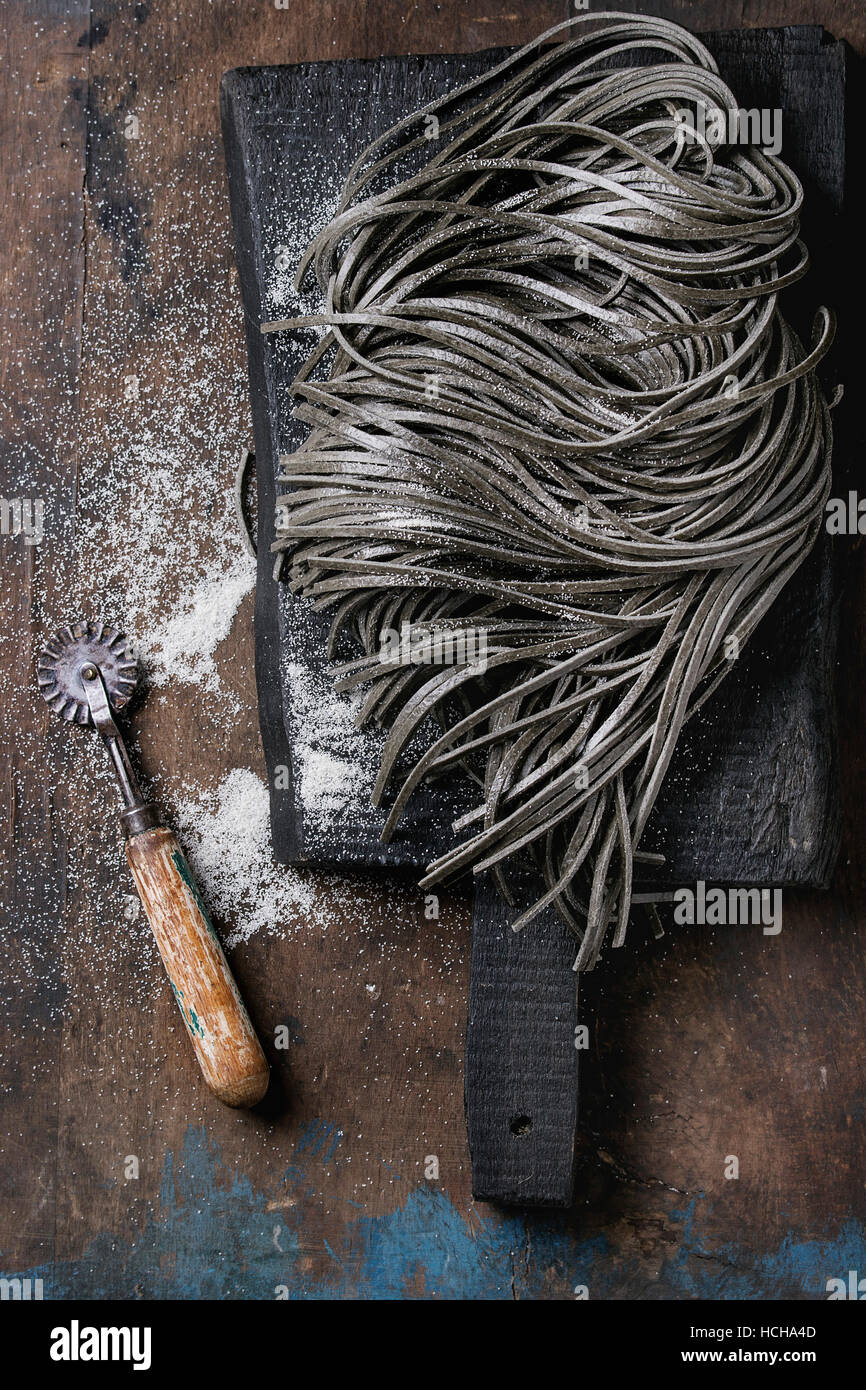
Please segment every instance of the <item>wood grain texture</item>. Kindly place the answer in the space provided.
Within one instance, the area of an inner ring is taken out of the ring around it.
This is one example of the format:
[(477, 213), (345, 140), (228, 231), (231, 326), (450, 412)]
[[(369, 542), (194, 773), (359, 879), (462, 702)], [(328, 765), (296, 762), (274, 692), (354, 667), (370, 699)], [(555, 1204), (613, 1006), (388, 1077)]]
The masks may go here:
[[(1, 1028), (4, 1178), (0, 1192), (0, 1227), (8, 1259), (28, 1263), (52, 1256), (57, 1215), (56, 1140), (61, 1108), (57, 1091), (40, 1079), (62, 1065), (62, 1033), (52, 1021), (65, 993), (61, 923), (67, 910), (66, 798), (62, 783), (69, 752), (52, 735), (50, 714), (25, 696), (32, 679), (32, 654), (46, 614), (62, 609), (68, 578), (68, 550), (74, 516), (78, 451), (74, 405), (81, 366), (81, 335), (85, 261), (83, 183), (87, 54), (75, 46), (89, 6), (72, 3), (37, 26), (29, 4), (6, 4), (0, 18), (0, 199), (4, 225), (0, 243), (0, 494), (5, 499), (25, 498), (44, 501), (46, 534), (41, 546), (26, 546), (20, 536), (0, 535), (0, 741), (3, 771), (0, 780), (0, 921), (3, 939)], [(45, 776), (45, 758), (53, 759), (59, 777)]]
[(253, 1106), (263, 1099), (268, 1087), (270, 1071), (190, 868), (171, 830), (155, 827), (127, 841), (126, 856), (206, 1084), (217, 1097), (229, 1106)]
[[(783, 933), (773, 940), (743, 929), (683, 930), (612, 957), (582, 985), (581, 1016), (595, 1020), (583, 1064), (576, 1203), (569, 1212), (504, 1216), (471, 1199), (462, 1088), (469, 945), (468, 903), (458, 893), (442, 894), (436, 923), (411, 889), (314, 877), (330, 917), (304, 912), (235, 946), (229, 959), (273, 1065), (276, 1085), (263, 1113), (228, 1111), (190, 1076), (188, 1044), (145, 925), (124, 920), (125, 870), (112, 824), (113, 788), (94, 778), (98, 752), (55, 725), (27, 680), (43, 626), (75, 615), (96, 581), (76, 565), (73, 532), (101, 535), (87, 505), (94, 472), (118, 461), (138, 416), (118, 405), (118, 378), (128, 363), (143, 369), (142, 418), (156, 396), (173, 405), (184, 395), (183, 358), (209, 377), (197, 317), (180, 343), (168, 339), (158, 313), (176, 297), (183, 267), (195, 265), (198, 311), (219, 339), (225, 365), (210, 409), (201, 408), (191, 443), (203, 453), (218, 423), (238, 418), (243, 443), (250, 425), (232, 382), (246, 371), (217, 108), (219, 77), (231, 67), (406, 52), (445, 52), (520, 41), (566, 13), (563, 5), (295, 0), (286, 12), (263, 0), (207, 6), (180, 0), (74, 6), (23, 0), (2, 10), (6, 62), (0, 68), (0, 166), (13, 235), (1, 239), (3, 495), (21, 495), (37, 463), (54, 527), (32, 556), (2, 537), (0, 680), (5, 766), (2, 784), (4, 991), (0, 1151), (0, 1271), (39, 1270), (47, 1297), (273, 1299), (280, 1284), (294, 1297), (568, 1299), (585, 1282), (592, 1298), (823, 1297), (826, 1276), (863, 1268), (866, 1002), (862, 689), (866, 680), (862, 539), (837, 538), (834, 550), (852, 561), (839, 627), (844, 849), (830, 893), (786, 893)], [(165, 689), (136, 715), (140, 760), (171, 802), (191, 780), (215, 789), (230, 766), (264, 771), (256, 726), (251, 599), (215, 657), (219, 678), (239, 703), (230, 731), (189, 686)], [(864, 50), (864, 10), (860, 3), (681, 3), (675, 16), (701, 30), (750, 23), (819, 22)], [(857, 402), (862, 344), (842, 346), (855, 481), (862, 489), (863, 425)], [(124, 170), (110, 137), (132, 92), (154, 128)], [(178, 515), (182, 534), (203, 534), (219, 480), (229, 483), (234, 458), (214, 460), (215, 490), (200, 516)], [(143, 208), (136, 244), (131, 211), (115, 236), (103, 207)], [(102, 93), (92, 124), (85, 195), (84, 107)], [(862, 279), (852, 276), (843, 303), (861, 313)], [(723, 1178), (728, 1153), (740, 1155), (740, 1181)], [(290, 1032), (288, 1051), (268, 1041), (280, 1024)], [(138, 1157), (139, 1179), (125, 1177), (125, 1156)], [(124, 558), (103, 537), (106, 562)]]

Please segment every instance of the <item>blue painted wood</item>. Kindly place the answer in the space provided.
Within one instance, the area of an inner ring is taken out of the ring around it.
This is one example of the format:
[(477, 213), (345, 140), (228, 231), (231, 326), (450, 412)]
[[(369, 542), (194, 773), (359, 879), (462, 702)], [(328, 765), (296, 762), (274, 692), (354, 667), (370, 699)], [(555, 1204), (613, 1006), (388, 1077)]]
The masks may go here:
[(664, 1217), (669, 1234), (649, 1283), (645, 1260), (627, 1223), (601, 1237), (576, 1225), (565, 1213), (538, 1214), (527, 1239), (524, 1214), (465, 1209), (439, 1184), (414, 1184), (403, 1201), (382, 1215), (349, 1212), (343, 1227), (331, 1231), (322, 1260), (314, 1263), (315, 1195), (338, 1154), (338, 1125), (315, 1121), (299, 1134), (288, 1159), (293, 1204), (276, 1208), (271, 1193), (254, 1186), (231, 1165), (204, 1129), (190, 1125), (182, 1148), (163, 1157), (160, 1206), (128, 1231), (98, 1233), (80, 1255), (23, 1268), (0, 1267), (0, 1277), (39, 1281), (44, 1300), (346, 1300), (429, 1300), (500, 1301), (587, 1297), (590, 1302), (634, 1296), (671, 1300), (826, 1300), (830, 1278), (848, 1279), (851, 1268), (866, 1276), (866, 1230), (861, 1213), (849, 1213), (825, 1230), (793, 1228), (763, 1247), (748, 1226), (724, 1242), (707, 1247), (704, 1233), (712, 1219), (712, 1198), (665, 1194)]

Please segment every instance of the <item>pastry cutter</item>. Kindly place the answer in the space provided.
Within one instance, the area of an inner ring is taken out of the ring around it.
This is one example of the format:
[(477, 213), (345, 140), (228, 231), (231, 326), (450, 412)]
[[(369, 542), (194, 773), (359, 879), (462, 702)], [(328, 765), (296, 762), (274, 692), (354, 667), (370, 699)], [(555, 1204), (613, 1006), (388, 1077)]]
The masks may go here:
[(50, 707), (68, 722), (95, 727), (109, 753), (125, 804), (120, 816), (127, 838), (126, 857), (207, 1085), (220, 1100), (231, 1106), (252, 1106), (262, 1099), (268, 1086), (269, 1069), (194, 878), (173, 832), (162, 824), (157, 808), (143, 797), (114, 715), (129, 704), (138, 680), (137, 660), (123, 632), (99, 622), (78, 621), (56, 633), (42, 648), (37, 663), (38, 686)]

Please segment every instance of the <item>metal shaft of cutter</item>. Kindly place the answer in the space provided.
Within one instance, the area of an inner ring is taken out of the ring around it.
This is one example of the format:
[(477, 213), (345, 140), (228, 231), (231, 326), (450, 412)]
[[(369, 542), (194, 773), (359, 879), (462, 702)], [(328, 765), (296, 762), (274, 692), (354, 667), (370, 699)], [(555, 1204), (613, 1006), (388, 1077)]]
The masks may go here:
[(80, 670), (80, 676), (94, 724), (110, 754), (120, 787), (125, 807), (121, 817), (127, 835), (133, 835), (160, 824), (159, 814), (155, 807), (144, 799), (131, 764), (123, 738), (112, 716), (107, 693), (98, 667), (89, 661)]

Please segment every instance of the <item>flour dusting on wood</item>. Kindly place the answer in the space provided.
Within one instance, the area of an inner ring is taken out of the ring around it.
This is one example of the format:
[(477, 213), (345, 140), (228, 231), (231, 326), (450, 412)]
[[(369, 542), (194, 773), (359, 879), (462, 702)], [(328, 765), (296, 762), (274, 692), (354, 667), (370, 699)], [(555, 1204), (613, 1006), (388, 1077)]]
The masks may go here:
[(275, 865), (270, 850), (269, 806), (268, 788), (262, 779), (245, 767), (233, 768), (214, 791), (203, 792), (176, 805), (175, 821), (191, 866), (204, 886), (208, 902), (220, 920), (231, 925), (226, 943), (230, 947), (248, 939), (261, 927), (281, 933), (292, 932), (312, 913), (315, 906), (315, 892), (298, 872)]
[(215, 649), (228, 636), (241, 600), (255, 587), (255, 564), (246, 554), (238, 553), (222, 572), (204, 579), (184, 598), (162, 628), (151, 635), (149, 648), (144, 656), (151, 682), (155, 685), (165, 685), (174, 680), (198, 685), (212, 694), (220, 690), (218, 672), (214, 660)]

